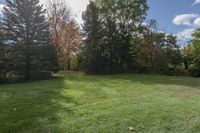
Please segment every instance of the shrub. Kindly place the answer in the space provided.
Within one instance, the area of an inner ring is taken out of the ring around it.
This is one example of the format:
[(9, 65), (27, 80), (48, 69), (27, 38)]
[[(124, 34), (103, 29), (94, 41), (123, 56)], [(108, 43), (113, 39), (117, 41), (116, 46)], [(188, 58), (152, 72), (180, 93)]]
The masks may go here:
[(182, 68), (184, 67), (180, 66), (175, 66), (172, 65), (168, 66), (168, 68), (163, 70), (163, 74), (165, 75), (172, 76), (188, 76), (189, 75), (187, 71)]
[(189, 72), (190, 76), (196, 77), (200, 77), (200, 68), (199, 68), (195, 65), (191, 65), (189, 68)]
[(39, 80), (50, 79), (52, 75), (53, 74), (49, 71), (45, 71), (39, 70), (37, 71), (35, 71), (31, 72), (31, 79), (34, 80)]
[(0, 83), (7, 82), (8, 80), (6, 77), (6, 71), (0, 71)]
[[(0, 72), (0, 82), (4, 81), (5, 82), (7, 81), (12, 82), (21, 81), (25, 80), (25, 74), (21, 72), (13, 71), (9, 71), (11, 72), (4, 73)], [(39, 80), (50, 79), (52, 74), (50, 71), (33, 71), (35, 72), (31, 72), (31, 80)]]
[(19, 72), (15, 71), (11, 71), (6, 74), (6, 78), (10, 81), (17, 81), (24, 80), (24, 76), (25, 78), (24, 73)]

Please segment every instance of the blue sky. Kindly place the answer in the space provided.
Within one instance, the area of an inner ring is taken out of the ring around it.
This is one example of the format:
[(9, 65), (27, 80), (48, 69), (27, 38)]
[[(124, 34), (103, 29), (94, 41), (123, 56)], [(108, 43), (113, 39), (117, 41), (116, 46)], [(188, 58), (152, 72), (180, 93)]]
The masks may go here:
[(200, 13), (200, 5), (196, 5), (192, 6), (192, 5), (194, 1), (192, 0), (148, 0), (148, 1), (150, 8), (149, 12), (148, 13), (148, 19), (152, 18), (157, 20), (159, 28), (162, 30), (165, 30), (169, 32), (173, 32), (173, 33), (177, 31), (181, 30), (186, 27), (182, 25), (178, 26), (174, 25), (172, 22), (174, 18), (176, 15), (187, 14), (191, 14)]
[[(147, 0), (150, 8), (148, 12), (147, 20), (148, 19), (153, 19), (157, 20), (158, 25), (157, 28), (158, 31), (162, 31), (176, 35), (177, 35), (180, 40), (186, 40), (191, 39), (191, 35), (195, 30), (196, 28), (200, 26), (200, 0)], [(78, 21), (81, 22), (81, 12), (85, 10), (88, 2), (90, 0), (66, 0), (69, 4), (69, 5), (72, 9), (74, 14), (75, 14)], [(40, 0), (42, 4), (43, 3), (44, 3), (48, 0)], [(5, 0), (0, 0), (0, 4), (1, 3)]]
[(149, 10), (147, 19), (156, 19), (158, 24), (158, 30), (168, 32), (166, 33), (170, 33), (178, 35), (179, 39), (190, 39), (191, 37), (192, 32), (200, 25), (199, 17), (200, 11), (200, 0), (154, 0), (148, 0), (148, 3), (150, 7), (150, 10)]

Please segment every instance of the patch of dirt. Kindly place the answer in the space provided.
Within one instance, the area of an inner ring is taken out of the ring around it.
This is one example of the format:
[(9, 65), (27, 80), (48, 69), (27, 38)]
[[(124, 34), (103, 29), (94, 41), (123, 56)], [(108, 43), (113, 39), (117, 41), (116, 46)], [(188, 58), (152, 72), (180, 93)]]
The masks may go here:
[(200, 94), (200, 89), (191, 87), (179, 86), (174, 86), (170, 88), (167, 89), (171, 92), (173, 92), (171, 93), (177, 96), (187, 96), (185, 97), (190, 96), (191, 96), (195, 95)]

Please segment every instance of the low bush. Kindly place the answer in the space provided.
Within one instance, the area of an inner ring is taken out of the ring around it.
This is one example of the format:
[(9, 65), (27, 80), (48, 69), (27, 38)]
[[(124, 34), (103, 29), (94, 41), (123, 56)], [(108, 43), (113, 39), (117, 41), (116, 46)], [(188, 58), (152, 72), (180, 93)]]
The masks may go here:
[(189, 68), (189, 72), (190, 76), (196, 77), (200, 77), (200, 68), (195, 65), (191, 65)]
[(183, 66), (169, 66), (171, 67), (167, 67), (169, 68), (164, 71), (164, 75), (175, 76), (188, 76), (188, 72), (181, 67)]
[(6, 71), (0, 71), (0, 83), (7, 82), (8, 80), (6, 77)]
[(20, 72), (15, 71), (11, 71), (7, 73), (6, 76), (9, 81), (14, 82), (12, 81), (17, 81), (24, 80), (25, 75), (24, 77), (25, 74)]
[[(5, 82), (7, 81), (12, 82), (16, 82), (25, 80), (25, 74), (21, 72), (11, 71), (6, 73), (0, 72), (0, 82)], [(53, 74), (49, 71), (35, 71), (31, 72), (31, 80), (41, 80), (50, 79), (52, 75)]]
[(50, 79), (52, 75), (52, 72), (48, 71), (44, 71), (38, 70), (39, 71), (35, 71), (31, 72), (31, 79), (34, 80), (39, 80)]

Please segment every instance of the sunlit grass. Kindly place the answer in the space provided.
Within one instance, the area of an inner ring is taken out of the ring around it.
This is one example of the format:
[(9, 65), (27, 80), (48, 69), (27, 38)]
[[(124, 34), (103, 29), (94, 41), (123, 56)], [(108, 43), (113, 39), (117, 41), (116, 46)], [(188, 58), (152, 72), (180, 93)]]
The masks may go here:
[(192, 132), (200, 132), (200, 79), (198, 79), (187, 77), (174, 77), (162, 76), (140, 75), (129, 74), (98, 76), (91, 76), (80, 73), (63, 73), (61, 74), (57, 74), (55, 78), (50, 80), (27, 83), (22, 83), (6, 85), (0, 85), (0, 133), (71, 133), (75, 132), (88, 133), (110, 133), (145, 132), (150, 132), (154, 133), (159, 132), (183, 132), (187, 133)]

